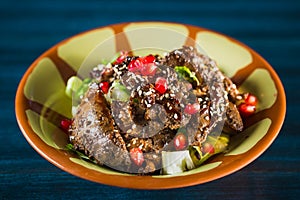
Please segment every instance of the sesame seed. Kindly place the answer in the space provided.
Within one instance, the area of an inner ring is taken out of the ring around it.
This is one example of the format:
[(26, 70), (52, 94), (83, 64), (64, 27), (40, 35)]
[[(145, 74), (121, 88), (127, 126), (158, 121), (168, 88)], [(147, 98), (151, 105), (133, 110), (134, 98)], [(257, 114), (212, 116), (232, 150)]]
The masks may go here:
[(148, 96), (152, 94), (152, 92), (150, 91), (146, 92), (145, 91), (144, 95)]
[(222, 113), (223, 112), (225, 111), (225, 108), (223, 107), (220, 108)]
[(142, 96), (142, 92), (143, 94), (142, 90), (138, 90), (138, 95), (141, 96)]
[(125, 69), (127, 66), (124, 64), (121, 69)]
[(236, 96), (237, 101), (238, 100), (242, 100), (242, 96), (241, 95), (237, 95), (239, 96)]

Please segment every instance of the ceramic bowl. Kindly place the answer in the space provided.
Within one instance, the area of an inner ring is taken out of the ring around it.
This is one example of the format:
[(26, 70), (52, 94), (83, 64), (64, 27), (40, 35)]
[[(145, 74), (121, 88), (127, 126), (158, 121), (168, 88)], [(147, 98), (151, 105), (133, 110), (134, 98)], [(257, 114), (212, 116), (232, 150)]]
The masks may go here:
[[(271, 66), (259, 55), (255, 51), (238, 41), (222, 34), (199, 27), (181, 24), (161, 22), (136, 22), (112, 25), (99, 28), (79, 34), (63, 41), (48, 50), (35, 60), (26, 72), (20, 82), (16, 95), (15, 108), (17, 120), (23, 135), (35, 150), (51, 163), (65, 171), (78, 177), (103, 184), (128, 188), (147, 189), (159, 189), (184, 187), (208, 182), (228, 175), (244, 167), (263, 153), (271, 144), (278, 134), (285, 118), (286, 104), (284, 89), (278, 76)], [(229, 146), (229, 152), (217, 155), (200, 167), (190, 171), (174, 175), (140, 176), (122, 173), (98, 166), (80, 159), (65, 149), (68, 139), (67, 135), (60, 128), (60, 121), (65, 118), (71, 118), (71, 110), (72, 102), (64, 93), (66, 83), (69, 77), (78, 73), (84, 66), (93, 67), (104, 59), (108, 59), (121, 50), (131, 50), (135, 53), (144, 54), (148, 52), (155, 53), (160, 53), (179, 48), (184, 45), (191, 45), (197, 47), (199, 51), (203, 51), (217, 62), (223, 72), (233, 80), (241, 90), (245, 90), (254, 94), (259, 98), (259, 104), (256, 114), (250, 117), (246, 122), (246, 129), (241, 133), (232, 137)]]

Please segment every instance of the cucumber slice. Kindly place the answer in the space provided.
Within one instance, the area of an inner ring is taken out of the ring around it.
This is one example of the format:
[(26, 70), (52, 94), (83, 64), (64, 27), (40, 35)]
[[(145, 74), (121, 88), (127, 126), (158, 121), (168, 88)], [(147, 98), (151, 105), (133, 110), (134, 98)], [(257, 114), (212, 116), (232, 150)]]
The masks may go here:
[(118, 81), (114, 81), (108, 93), (109, 95), (110, 93), (110, 97), (112, 100), (127, 101), (128, 101), (130, 97), (130, 93), (128, 89)]
[(65, 94), (70, 98), (72, 98), (73, 91), (74, 92), (75, 92), (79, 89), (82, 84), (82, 80), (76, 76), (73, 76), (69, 78), (67, 82), (67, 85), (65, 90)]

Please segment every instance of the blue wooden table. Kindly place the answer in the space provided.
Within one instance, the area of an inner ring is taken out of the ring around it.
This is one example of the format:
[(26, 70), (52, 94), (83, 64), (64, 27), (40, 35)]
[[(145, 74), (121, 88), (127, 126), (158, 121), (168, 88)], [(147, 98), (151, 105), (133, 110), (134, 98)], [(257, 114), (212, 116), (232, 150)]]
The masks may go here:
[[(154, 0), (144, 2), (136, 0), (132, 1), (112, 0), (99, 1), (69, 0), (52, 1), (22, 0), (7, 0), (0, 3), (0, 122), (0, 199), (153, 199), (287, 199), (300, 199), (300, 125), (299, 121), (300, 105), (300, 92), (299, 88), (300, 72), (300, 0), (294, 0), (247, 0), (243, 1), (235, 0), (230, 1), (220, 0), (214, 1), (168, 0), (164, 1)], [(133, 21), (167, 21), (191, 24), (211, 29), (233, 37), (253, 48), (265, 58), (274, 68), (281, 78), (286, 90), (287, 98), (287, 116), (283, 127), (278, 137), (268, 150), (260, 157), (248, 166), (233, 174), (215, 181), (200, 185), (185, 188), (157, 191), (136, 190), (112, 187), (91, 182), (75, 177), (57, 168), (48, 162), (32, 149), (23, 136), (17, 125), (14, 112), (14, 101), (17, 85), (29, 65), (42, 53), (50, 47), (60, 41), (83, 31), (110, 24)]]

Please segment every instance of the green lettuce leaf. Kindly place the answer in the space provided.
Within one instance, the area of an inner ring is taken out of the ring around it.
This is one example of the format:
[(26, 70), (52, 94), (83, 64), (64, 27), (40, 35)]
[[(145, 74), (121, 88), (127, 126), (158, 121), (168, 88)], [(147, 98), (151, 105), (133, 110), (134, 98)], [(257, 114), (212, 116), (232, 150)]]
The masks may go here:
[(226, 150), (229, 143), (229, 136), (226, 135), (222, 133), (220, 136), (208, 136), (207, 139), (202, 145), (203, 146), (207, 144), (213, 146), (213, 151), (209, 152), (202, 151), (204, 150), (199, 146), (190, 146), (189, 149), (190, 155), (192, 159), (194, 164), (198, 167), (209, 158), (213, 156), (214, 155), (224, 152)]
[(198, 86), (200, 85), (200, 83), (195, 74), (195, 73), (190, 71), (190, 69), (185, 66), (177, 66), (176, 65), (175, 70), (179, 76), (192, 84)]

